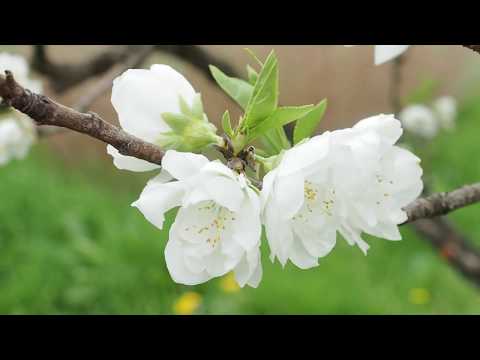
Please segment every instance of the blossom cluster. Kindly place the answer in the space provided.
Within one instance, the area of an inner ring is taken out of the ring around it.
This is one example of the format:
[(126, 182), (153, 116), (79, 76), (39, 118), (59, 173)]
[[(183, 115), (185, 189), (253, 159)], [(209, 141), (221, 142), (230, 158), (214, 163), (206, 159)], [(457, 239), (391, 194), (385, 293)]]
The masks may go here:
[[(248, 112), (241, 120), (240, 131), (232, 130), (227, 113), (223, 126), (232, 138), (233, 147), (246, 143), (245, 138), (255, 130), (260, 133), (261, 125), (254, 124), (247, 133), (247, 123), (253, 123), (262, 109), (266, 120), (298, 117), (302, 123), (294, 147), (287, 146), (268, 157), (257, 156), (255, 160), (264, 165), (263, 187), (244, 171), (226, 165), (219, 159), (211, 160), (199, 153), (209, 145), (219, 148), (227, 146), (225, 140), (216, 134), (216, 128), (208, 122), (198, 94), (184, 77), (169, 66), (155, 64), (149, 69), (127, 71), (113, 82), (112, 101), (122, 127), (131, 134), (167, 148), (161, 166), (123, 155), (109, 145), (108, 152), (119, 169), (138, 171), (161, 170), (147, 184), (138, 199), (133, 204), (156, 228), (163, 229), (167, 211), (177, 209), (165, 250), (167, 268), (174, 282), (193, 286), (233, 272), (238, 285), (257, 287), (263, 277), (260, 250), (263, 227), (269, 244), (271, 261), (277, 259), (284, 267), (288, 260), (303, 269), (317, 266), (319, 259), (332, 252), (339, 234), (351, 245), (357, 245), (365, 254), (369, 246), (362, 238), (362, 232), (390, 240), (401, 240), (398, 226), (407, 219), (404, 208), (422, 192), (420, 160), (410, 152), (395, 145), (402, 134), (401, 122), (390, 115), (379, 115), (364, 119), (351, 128), (329, 132), (301, 139), (299, 135), (309, 123), (312, 112), (324, 111), (324, 107), (278, 108), (273, 105), (268, 114), (264, 109), (272, 90), (264, 97), (258, 95), (266, 85), (263, 81), (258, 89), (238, 79), (222, 77), (223, 85)], [(271, 129), (264, 137), (275, 146), (275, 135), (281, 142), (283, 136)], [(241, 91), (253, 98), (260, 97), (261, 108), (245, 101)], [(264, 67), (268, 76), (275, 72), (275, 60), (266, 61)], [(251, 71), (253, 85), (264, 75)]]
[[(11, 108), (0, 105), (0, 166), (4, 165), (13, 159), (23, 159), (27, 154), (36, 137), (35, 127), (31, 119), (27, 116)], [(0, 53), (0, 74), (7, 70), (12, 71), (15, 75), (16, 80), (25, 87), (35, 92), (41, 92), (42, 87), (39, 81), (31, 79), (29, 75), (29, 68), (27, 62), (22, 56), (5, 53)]]
[(455, 126), (455, 121), (457, 114), (457, 107), (456, 100), (452, 97), (446, 95), (435, 100), (430, 106), (423, 104), (413, 104), (406, 107), (400, 112), (399, 117), (405, 130), (410, 132), (415, 135), (427, 139), (432, 139), (438, 134), (440, 130), (444, 130), (451, 131)]

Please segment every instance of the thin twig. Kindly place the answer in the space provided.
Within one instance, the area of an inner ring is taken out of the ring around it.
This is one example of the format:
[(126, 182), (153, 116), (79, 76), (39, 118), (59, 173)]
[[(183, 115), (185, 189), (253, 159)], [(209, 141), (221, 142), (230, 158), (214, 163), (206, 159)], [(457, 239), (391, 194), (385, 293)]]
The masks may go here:
[(418, 199), (405, 208), (408, 218), (407, 223), (413, 222), (420, 219), (430, 218), (438, 216), (442, 216), (461, 208), (480, 202), (480, 183), (469, 185), (467, 185), (447, 193), (439, 193), (423, 198)]
[(463, 46), (470, 49), (470, 50), (474, 51), (479, 54), (480, 54), (480, 45), (461, 45)]

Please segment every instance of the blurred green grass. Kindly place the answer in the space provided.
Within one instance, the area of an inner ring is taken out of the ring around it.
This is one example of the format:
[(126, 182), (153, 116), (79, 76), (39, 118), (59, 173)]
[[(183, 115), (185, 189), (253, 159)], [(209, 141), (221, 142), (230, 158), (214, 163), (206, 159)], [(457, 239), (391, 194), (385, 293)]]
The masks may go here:
[[(371, 249), (367, 257), (341, 240), (332, 254), (321, 260), (320, 267), (303, 272), (289, 265), (284, 269), (268, 260), (267, 249), (263, 246), (264, 279), (258, 289), (247, 288), (229, 294), (222, 290), (219, 278), (201, 286), (189, 287), (173, 284), (167, 272), (162, 254), (168, 233), (158, 231), (146, 221), (138, 211), (128, 206), (138, 196), (148, 176), (115, 171), (112, 166), (92, 160), (87, 166), (67, 165), (44, 144), (38, 144), (25, 161), (16, 161), (0, 170), (0, 314), (169, 314), (176, 299), (188, 290), (201, 293), (202, 301), (197, 313), (218, 314), (453, 314), (480, 313), (480, 292), (447, 265), (427, 243), (421, 240), (408, 228), (402, 228), (404, 240), (399, 243), (370, 238)], [(435, 191), (443, 191), (480, 179), (480, 168), (477, 151), (480, 127), (480, 97), (464, 100), (456, 132), (440, 135), (431, 145), (428, 155)], [(453, 213), (452, 218), (480, 246), (480, 205)]]

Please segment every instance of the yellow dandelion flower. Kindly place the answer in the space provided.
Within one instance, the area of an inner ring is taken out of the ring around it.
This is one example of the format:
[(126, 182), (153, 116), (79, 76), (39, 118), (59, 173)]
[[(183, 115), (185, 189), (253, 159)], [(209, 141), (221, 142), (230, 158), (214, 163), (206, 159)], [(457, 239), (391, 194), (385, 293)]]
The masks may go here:
[(415, 305), (425, 305), (431, 302), (431, 295), (429, 291), (427, 289), (423, 288), (414, 288), (409, 290), (409, 302)]
[(177, 299), (173, 305), (173, 312), (178, 315), (190, 315), (194, 313), (199, 307), (201, 303), (202, 299), (201, 295), (195, 292), (186, 292)]
[(223, 291), (227, 293), (235, 293), (239, 291), (240, 291), (240, 287), (236, 281), (233, 273), (229, 273), (221, 279), (220, 286)]

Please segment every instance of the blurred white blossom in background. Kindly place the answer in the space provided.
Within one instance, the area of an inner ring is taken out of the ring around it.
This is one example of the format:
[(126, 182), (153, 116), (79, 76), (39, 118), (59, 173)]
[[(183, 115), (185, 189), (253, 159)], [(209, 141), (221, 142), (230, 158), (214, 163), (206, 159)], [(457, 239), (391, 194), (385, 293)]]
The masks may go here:
[(413, 104), (406, 107), (400, 112), (399, 117), (405, 129), (410, 132), (420, 137), (427, 139), (433, 139), (439, 132), (442, 129), (449, 131), (453, 130), (455, 126), (455, 120), (457, 116), (457, 104), (455, 99), (449, 96), (445, 96), (437, 99), (429, 106), (422, 104)]
[[(35, 125), (29, 117), (11, 108), (4, 105), (0, 105), (0, 166), (5, 165), (10, 161), (14, 159), (22, 159), (27, 155), (30, 148), (36, 139), (36, 130)], [(41, 82), (30, 77), (28, 63), (22, 56), (6, 53), (0, 53), (0, 72), (3, 74), (6, 70), (10, 70), (15, 76), (17, 82), (26, 88), (34, 92), (38, 93), (42, 91), (42, 86)]]

